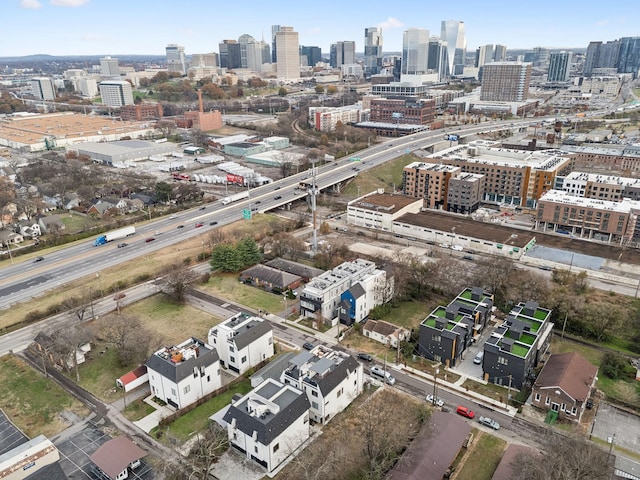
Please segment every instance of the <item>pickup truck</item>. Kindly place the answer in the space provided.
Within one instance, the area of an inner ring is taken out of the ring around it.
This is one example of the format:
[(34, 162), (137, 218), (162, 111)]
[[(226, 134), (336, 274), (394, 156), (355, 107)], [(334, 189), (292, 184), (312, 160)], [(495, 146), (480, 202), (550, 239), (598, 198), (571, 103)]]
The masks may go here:
[(478, 422), (482, 424), (495, 430), (499, 430), (500, 426), (496, 421), (488, 417), (480, 416), (479, 415)]

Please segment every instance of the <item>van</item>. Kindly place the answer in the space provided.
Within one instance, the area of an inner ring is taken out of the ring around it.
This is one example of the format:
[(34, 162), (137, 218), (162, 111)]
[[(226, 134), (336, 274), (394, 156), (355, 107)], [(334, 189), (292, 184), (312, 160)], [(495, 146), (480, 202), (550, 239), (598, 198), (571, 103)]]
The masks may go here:
[(390, 385), (394, 385), (396, 380), (390, 373), (381, 368), (377, 366), (372, 366), (369, 374), (373, 377), (383, 381)]
[(481, 364), (483, 359), (484, 353), (483, 351), (479, 351), (474, 358), (473, 363), (476, 364)]

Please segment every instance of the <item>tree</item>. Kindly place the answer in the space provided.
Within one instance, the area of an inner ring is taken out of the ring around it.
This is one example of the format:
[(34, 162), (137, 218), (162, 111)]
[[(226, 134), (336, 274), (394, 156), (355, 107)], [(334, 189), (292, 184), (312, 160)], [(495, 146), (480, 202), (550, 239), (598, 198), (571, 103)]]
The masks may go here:
[(69, 374), (72, 368), (76, 376), (76, 382), (80, 382), (80, 376), (79, 371), (77, 354), (81, 347), (91, 341), (93, 337), (90, 331), (83, 325), (76, 324), (62, 330), (57, 330), (52, 337), (53, 343), (53, 350), (58, 354)]
[(325, 92), (325, 88), (323, 85), (319, 84), (315, 86), (315, 93), (318, 94), (322, 94)]
[(278, 95), (282, 97), (286, 96), (288, 93), (285, 87), (280, 87), (278, 91)]
[(584, 319), (589, 325), (593, 333), (593, 337), (599, 342), (603, 341), (611, 335), (616, 333), (624, 318), (624, 312), (619, 306), (610, 304), (600, 303), (595, 303), (591, 304), (587, 304), (583, 310)]
[(262, 256), (257, 244), (253, 238), (248, 237), (236, 243), (236, 249), (238, 253), (239, 260), (243, 267), (251, 266), (259, 262)]
[(597, 480), (607, 480), (612, 477), (613, 460), (605, 450), (593, 443), (588, 442), (581, 438), (566, 437), (558, 434), (553, 434), (543, 443), (547, 446), (542, 462), (538, 455), (527, 453), (521, 453), (517, 455), (512, 464), (517, 475), (513, 480), (580, 480), (584, 479)]
[(243, 267), (237, 250), (233, 245), (227, 244), (218, 244), (213, 250), (210, 264), (213, 271), (230, 272), (237, 272)]
[(173, 189), (172, 185), (171, 185), (166, 182), (157, 182), (155, 191), (158, 201), (165, 202), (169, 202), (173, 195)]
[(142, 363), (148, 356), (152, 348), (162, 343), (162, 340), (155, 332), (151, 331), (144, 326), (138, 317), (120, 314), (103, 317), (93, 326), (97, 336), (107, 343), (113, 346), (117, 349), (119, 361), (124, 366), (137, 365)]
[(198, 478), (206, 479), (209, 478), (209, 473), (212, 467), (218, 460), (223, 453), (227, 450), (229, 445), (227, 431), (221, 427), (215, 422), (210, 422), (208, 428), (199, 434), (195, 442), (190, 451), (189, 457), (192, 464), (193, 472), (202, 475)]
[(198, 276), (196, 272), (190, 268), (176, 264), (168, 267), (165, 272), (163, 289), (173, 303), (180, 304), (185, 303), (185, 297), (188, 287), (196, 281)]

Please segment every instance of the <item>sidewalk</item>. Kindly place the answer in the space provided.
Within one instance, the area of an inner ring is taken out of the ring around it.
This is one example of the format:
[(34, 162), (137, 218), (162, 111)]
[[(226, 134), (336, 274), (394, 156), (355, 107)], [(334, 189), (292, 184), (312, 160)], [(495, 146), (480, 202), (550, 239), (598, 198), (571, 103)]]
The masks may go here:
[(166, 406), (162, 406), (152, 401), (153, 397), (154, 396), (150, 395), (142, 400), (147, 404), (153, 407), (155, 411), (139, 420), (132, 422), (135, 425), (146, 433), (149, 433), (153, 428), (157, 427), (162, 419), (174, 413), (174, 410)]

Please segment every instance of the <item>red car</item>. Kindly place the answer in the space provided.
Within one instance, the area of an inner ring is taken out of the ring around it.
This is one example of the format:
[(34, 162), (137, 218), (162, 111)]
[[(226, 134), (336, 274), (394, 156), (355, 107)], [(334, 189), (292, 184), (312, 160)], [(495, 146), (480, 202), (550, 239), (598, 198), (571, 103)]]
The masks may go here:
[(146, 238), (145, 242), (148, 242), (146, 243), (154, 241), (156, 239), (153, 237), (148, 237), (150, 238)]
[(456, 410), (456, 413), (462, 416), (472, 419), (475, 417), (475, 412), (466, 407), (462, 406), (458, 406)]
[(203, 226), (205, 224), (201, 223), (196, 223), (195, 228), (199, 228)]

